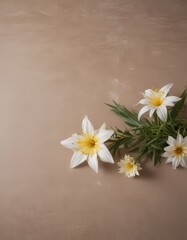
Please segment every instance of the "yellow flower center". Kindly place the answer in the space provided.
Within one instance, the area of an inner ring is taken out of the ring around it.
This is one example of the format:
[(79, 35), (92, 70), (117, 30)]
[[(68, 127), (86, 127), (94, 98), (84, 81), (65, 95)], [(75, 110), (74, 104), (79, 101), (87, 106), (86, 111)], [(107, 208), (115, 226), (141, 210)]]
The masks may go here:
[(99, 139), (97, 137), (90, 135), (83, 135), (83, 137), (79, 140), (78, 140), (77, 144), (78, 144), (82, 153), (82, 154), (86, 154), (93, 155), (93, 154), (98, 152), (99, 150)]
[(133, 170), (134, 166), (134, 163), (133, 162), (129, 162), (124, 165), (124, 169), (127, 171), (129, 171)]
[(174, 150), (174, 155), (179, 156), (184, 154), (184, 150), (182, 146), (177, 146)]
[(161, 105), (163, 101), (160, 96), (158, 96), (154, 97), (151, 101), (151, 103), (152, 105), (157, 107)]

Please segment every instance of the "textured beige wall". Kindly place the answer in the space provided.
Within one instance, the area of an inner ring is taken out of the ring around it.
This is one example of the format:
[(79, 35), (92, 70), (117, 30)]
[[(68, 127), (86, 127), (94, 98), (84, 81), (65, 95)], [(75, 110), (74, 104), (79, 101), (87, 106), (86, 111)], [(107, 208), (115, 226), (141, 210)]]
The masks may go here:
[(140, 92), (155, 85), (162, 86), (168, 83), (174, 83), (171, 93), (177, 95), (181, 93), (186, 83), (187, 67), (187, 1), (177, 0), (80, 0), (0, 0), (0, 167), (0, 240), (115, 240), (168, 240), (187, 240), (186, 226), (187, 222), (187, 194), (186, 190), (187, 170), (181, 169), (174, 171), (170, 165), (163, 164), (155, 168), (148, 162), (144, 167), (139, 178), (127, 179), (117, 173), (117, 165), (99, 163), (99, 172), (97, 176), (86, 164), (74, 170), (68, 168), (72, 152), (58, 143), (80, 129), (82, 119), (86, 113), (97, 128), (104, 122), (109, 126), (122, 126), (122, 122), (113, 115), (104, 103), (115, 99), (132, 109), (141, 97)]

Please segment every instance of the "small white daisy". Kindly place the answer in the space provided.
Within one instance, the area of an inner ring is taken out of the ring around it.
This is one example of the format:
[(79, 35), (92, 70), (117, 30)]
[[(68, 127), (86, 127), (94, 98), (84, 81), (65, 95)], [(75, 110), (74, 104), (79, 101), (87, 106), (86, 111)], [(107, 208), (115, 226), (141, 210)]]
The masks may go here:
[(138, 171), (142, 169), (143, 168), (141, 168), (139, 163), (136, 163), (134, 158), (129, 156), (130, 155), (125, 155), (123, 159), (120, 160), (120, 162), (118, 162), (118, 166), (120, 167), (119, 169), (119, 173), (121, 173), (125, 175), (130, 178), (131, 177), (136, 177), (134, 176), (139, 175), (139, 172)]
[(177, 139), (172, 138), (174, 137), (169, 136), (167, 142), (169, 146), (168, 146), (164, 148), (165, 152), (162, 155), (162, 156), (167, 158), (166, 164), (171, 162), (174, 169), (175, 169), (180, 165), (183, 167), (187, 168), (187, 136), (183, 138), (181, 134), (179, 133), (178, 132)]

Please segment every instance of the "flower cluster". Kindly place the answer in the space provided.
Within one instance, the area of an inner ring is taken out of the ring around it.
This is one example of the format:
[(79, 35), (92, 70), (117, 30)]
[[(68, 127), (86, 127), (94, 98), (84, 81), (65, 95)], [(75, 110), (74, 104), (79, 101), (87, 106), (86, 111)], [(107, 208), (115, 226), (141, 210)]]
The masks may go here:
[[(183, 92), (180, 97), (172, 96), (168, 96), (169, 91), (173, 84), (168, 84), (160, 89), (156, 88), (148, 89), (143, 93), (143, 99), (137, 103), (145, 105), (140, 110), (138, 114), (129, 110), (114, 101), (113, 105), (108, 104), (115, 113), (124, 120), (125, 126), (125, 130), (121, 130), (117, 128), (114, 129), (114, 133), (112, 137), (109, 141), (109, 149), (115, 154), (119, 148), (124, 147), (130, 152), (134, 152), (134, 158), (127, 156), (119, 163), (120, 169), (120, 173), (124, 173), (129, 177), (134, 177), (140, 169), (140, 162), (144, 159), (152, 159), (155, 165), (161, 162), (162, 157), (167, 159), (166, 163), (172, 163), (173, 168), (175, 169), (180, 165), (183, 167), (187, 167), (187, 120), (182, 115), (182, 111), (187, 93), (186, 88)], [(141, 116), (147, 112), (149, 112), (149, 117), (143, 117)], [(130, 160), (131, 165), (128, 164)]]
[[(134, 152), (134, 157), (127, 155), (118, 162), (119, 172), (128, 177), (134, 177), (139, 174), (141, 168), (140, 164), (143, 159), (152, 159), (155, 165), (161, 162), (162, 157), (167, 159), (166, 163), (172, 163), (173, 168), (175, 169), (180, 165), (183, 167), (187, 167), (187, 119), (182, 115), (182, 111), (187, 94), (187, 89), (184, 90), (180, 97), (174, 96), (167, 96), (173, 84), (168, 84), (160, 89), (156, 88), (148, 89), (143, 93), (143, 98), (137, 103), (144, 105), (140, 110), (138, 114), (129, 110), (118, 103), (108, 104), (106, 105), (110, 106), (112, 111), (122, 118), (125, 124), (125, 129), (121, 130), (117, 127), (112, 130), (107, 130), (104, 123), (98, 130), (94, 130), (92, 125), (87, 116), (84, 117), (82, 124), (82, 134), (74, 134), (69, 138), (60, 143), (74, 152), (72, 157), (70, 166), (73, 168), (86, 161), (87, 161), (89, 166), (98, 174), (98, 157), (102, 162), (114, 163), (111, 153), (115, 154), (120, 148), (124, 148), (130, 152)], [(147, 112), (149, 112), (149, 117), (142, 117)], [(106, 141), (109, 151), (105, 144)]]

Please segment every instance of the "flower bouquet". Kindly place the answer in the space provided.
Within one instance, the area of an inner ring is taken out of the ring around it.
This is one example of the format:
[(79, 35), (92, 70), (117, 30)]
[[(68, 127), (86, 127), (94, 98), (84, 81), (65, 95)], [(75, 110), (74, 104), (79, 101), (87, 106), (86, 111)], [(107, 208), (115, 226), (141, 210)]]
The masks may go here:
[[(183, 114), (183, 109), (187, 93), (187, 88), (183, 91), (180, 97), (172, 96), (168, 96), (169, 91), (173, 84), (168, 84), (160, 89), (155, 88), (146, 90), (143, 94), (143, 98), (138, 104), (144, 105), (138, 113), (130, 111), (125, 107), (116, 102), (112, 104), (107, 104), (116, 115), (123, 119), (125, 126), (123, 131), (116, 127), (108, 131), (104, 123), (99, 130), (94, 130), (93, 127), (87, 116), (83, 119), (82, 126), (82, 134), (74, 134), (69, 138), (61, 142), (61, 144), (74, 151), (70, 166), (73, 168), (86, 161), (87, 161), (90, 167), (97, 173), (98, 171), (98, 157), (105, 162), (114, 163), (112, 155), (115, 156), (116, 152), (121, 148), (125, 148), (129, 153), (133, 153), (133, 157), (129, 154), (124, 156), (118, 164), (119, 168), (119, 173), (123, 173), (126, 177), (133, 177), (139, 174), (139, 170), (141, 170), (141, 161), (145, 158), (153, 160), (154, 164), (155, 165), (161, 162), (161, 158), (167, 158), (166, 163), (172, 163), (173, 168), (175, 169), (180, 165), (183, 167), (187, 167), (187, 120)], [(143, 117), (141, 116), (147, 112), (149, 112), (149, 117)], [(104, 144), (106, 141), (108, 149)]]

